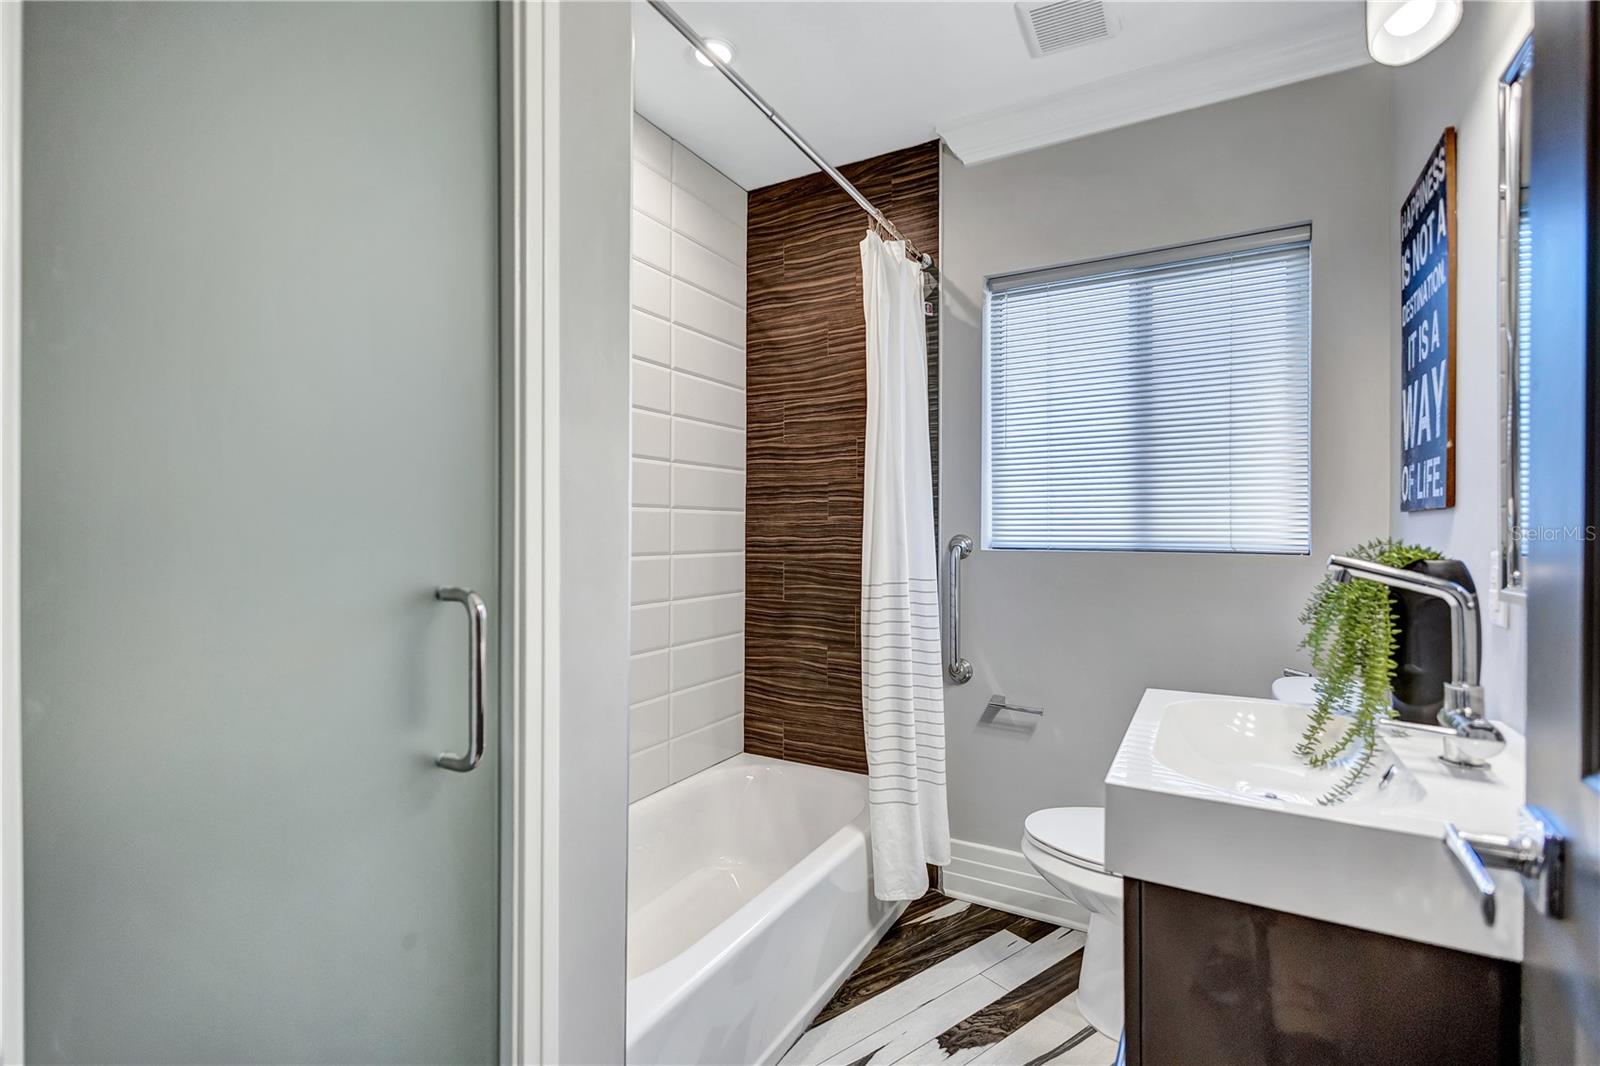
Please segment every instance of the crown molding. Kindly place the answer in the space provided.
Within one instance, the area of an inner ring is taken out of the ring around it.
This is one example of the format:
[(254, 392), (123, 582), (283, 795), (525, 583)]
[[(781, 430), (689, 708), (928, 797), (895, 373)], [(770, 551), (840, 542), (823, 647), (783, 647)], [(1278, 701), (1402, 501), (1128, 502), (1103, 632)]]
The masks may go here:
[(1129, 71), (1081, 85), (1069, 91), (1025, 105), (943, 125), (937, 132), (963, 164), (975, 165), (1105, 131), (1357, 67), (1370, 62), (1359, 26), (1346, 24), (1346, 19), (1331, 19), (1317, 32), (1291, 44), (1244, 42), (1182, 64)]

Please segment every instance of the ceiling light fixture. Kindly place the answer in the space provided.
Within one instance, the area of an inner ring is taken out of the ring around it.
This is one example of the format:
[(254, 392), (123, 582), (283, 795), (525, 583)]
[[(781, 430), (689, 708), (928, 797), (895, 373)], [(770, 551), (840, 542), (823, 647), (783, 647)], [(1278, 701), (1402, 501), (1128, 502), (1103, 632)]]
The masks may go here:
[(1464, 0), (1366, 0), (1366, 26), (1368, 50), (1373, 59), (1385, 65), (1398, 66), (1416, 61), (1439, 46), (1454, 32), (1462, 17)]
[[(730, 43), (724, 40), (715, 38), (706, 38), (704, 42), (707, 49), (719, 60), (724, 64), (731, 64), (734, 52)], [(706, 68), (712, 68), (716, 65), (700, 50), (691, 47), (690, 54), (695, 61)]]

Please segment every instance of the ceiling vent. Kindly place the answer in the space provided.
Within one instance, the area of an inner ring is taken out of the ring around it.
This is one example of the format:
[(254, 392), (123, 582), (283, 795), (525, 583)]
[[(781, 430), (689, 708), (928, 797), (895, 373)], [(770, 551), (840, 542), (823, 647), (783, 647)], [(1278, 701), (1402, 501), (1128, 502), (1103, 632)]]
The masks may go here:
[(1015, 5), (1021, 29), (1030, 54), (1037, 58), (1057, 53), (1077, 46), (1112, 37), (1117, 29), (1102, 0), (1025, 0)]

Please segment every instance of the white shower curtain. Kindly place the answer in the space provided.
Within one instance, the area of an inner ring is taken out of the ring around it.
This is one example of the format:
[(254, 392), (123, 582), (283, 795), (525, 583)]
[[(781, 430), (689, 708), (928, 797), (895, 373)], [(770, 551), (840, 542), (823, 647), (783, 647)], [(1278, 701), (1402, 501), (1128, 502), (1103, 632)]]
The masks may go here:
[(863, 708), (869, 770), (870, 815), (875, 893), (882, 900), (915, 899), (928, 890), (927, 864), (948, 864), (950, 845), (946, 797), (943, 698), (935, 530), (933, 518), (924, 304), (919, 267), (907, 258), (904, 242), (886, 242), (870, 231), (861, 244), (867, 345), (867, 415), (861, 608)]

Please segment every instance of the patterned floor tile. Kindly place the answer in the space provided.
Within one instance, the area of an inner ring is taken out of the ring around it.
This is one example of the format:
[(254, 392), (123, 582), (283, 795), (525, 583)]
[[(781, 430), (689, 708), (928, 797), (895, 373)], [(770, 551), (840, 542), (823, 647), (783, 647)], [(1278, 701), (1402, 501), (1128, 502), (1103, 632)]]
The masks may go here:
[(914, 903), (863, 961), (783, 1060), (785, 1066), (828, 1063), (840, 1066), (960, 1066), (969, 1062), (989, 1066), (1108, 1066), (1116, 1057), (1117, 1044), (1088, 1026), (1075, 1007), (1085, 937), (1083, 932), (945, 897), (933, 890)]

